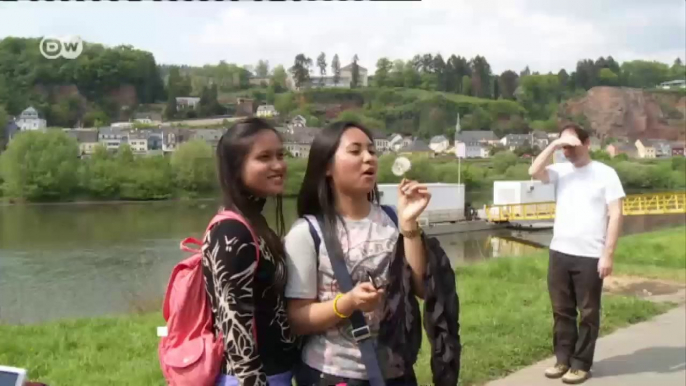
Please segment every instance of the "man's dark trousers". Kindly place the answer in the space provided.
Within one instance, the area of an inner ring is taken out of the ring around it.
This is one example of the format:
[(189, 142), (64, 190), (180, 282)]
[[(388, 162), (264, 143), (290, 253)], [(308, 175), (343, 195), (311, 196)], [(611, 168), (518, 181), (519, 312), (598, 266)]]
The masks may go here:
[[(557, 363), (567, 365), (574, 369), (589, 371), (592, 366), (596, 341), (599, 333), (601, 300), (603, 281), (599, 276), (597, 268), (599, 259), (595, 258), (575, 256), (562, 253), (550, 249), (548, 276), (548, 287), (553, 310), (554, 322), (554, 333), (553, 344)], [(581, 315), (580, 322), (577, 329), (577, 307)]]

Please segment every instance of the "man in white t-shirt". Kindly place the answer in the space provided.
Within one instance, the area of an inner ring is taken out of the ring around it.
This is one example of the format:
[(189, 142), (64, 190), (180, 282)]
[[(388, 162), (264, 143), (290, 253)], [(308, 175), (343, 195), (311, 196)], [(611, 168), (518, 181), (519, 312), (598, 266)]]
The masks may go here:
[[(614, 253), (622, 222), (622, 200), (625, 194), (618, 176), (614, 169), (590, 158), (588, 133), (576, 124), (568, 124), (563, 127), (558, 139), (554, 141), (537, 157), (529, 170), (531, 176), (546, 183), (554, 183), (556, 187), (556, 209), (553, 238), (550, 247), (548, 286), (554, 315), (554, 333), (553, 344), (557, 362), (555, 366), (545, 370), (547, 378), (562, 378), (563, 383), (572, 384), (582, 383), (589, 378), (600, 324), (600, 313), (603, 279), (612, 273)], [(548, 165), (552, 154), (562, 148), (567, 162)], [(577, 308), (582, 318), (577, 329)]]

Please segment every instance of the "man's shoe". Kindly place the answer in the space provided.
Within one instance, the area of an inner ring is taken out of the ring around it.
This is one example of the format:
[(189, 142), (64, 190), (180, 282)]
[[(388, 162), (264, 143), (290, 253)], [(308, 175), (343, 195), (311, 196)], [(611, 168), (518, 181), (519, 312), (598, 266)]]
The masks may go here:
[(561, 377), (567, 373), (569, 369), (569, 366), (562, 364), (556, 364), (556, 365), (545, 370), (545, 376), (548, 378), (553, 379), (557, 379)]
[(562, 382), (566, 384), (579, 384), (583, 383), (590, 378), (590, 372), (585, 371), (576, 369), (573, 369), (566, 373), (562, 378)]

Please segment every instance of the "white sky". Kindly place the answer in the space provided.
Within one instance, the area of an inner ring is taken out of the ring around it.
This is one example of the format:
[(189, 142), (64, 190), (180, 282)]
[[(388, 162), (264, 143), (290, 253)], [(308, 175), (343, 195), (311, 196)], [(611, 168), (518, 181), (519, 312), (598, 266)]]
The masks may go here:
[(47, 35), (77, 35), (87, 41), (111, 45), (127, 44), (153, 53), (158, 63), (195, 65), (216, 64), (221, 60), (242, 65), (254, 65), (260, 59), (269, 60), (271, 67), (281, 63), (290, 68), (297, 53), (304, 53), (315, 61), (320, 52), (326, 52), (328, 64), (337, 52), (344, 66), (356, 53), (362, 65), (373, 71), (378, 57), (407, 60), (416, 54), (441, 53), (446, 60), (452, 53), (470, 58), (478, 54), (486, 57), (495, 73), (510, 69), (520, 72), (527, 64), (534, 71), (575, 70), (576, 60), (611, 55), (619, 62), (636, 59), (658, 60), (671, 64), (676, 57), (686, 57), (686, 2), (681, 0), (424, 0), (420, 2), (218, 2), (136, 3), (116, 2), (84, 3), (38, 2), (0, 3), (0, 36), (37, 37)]

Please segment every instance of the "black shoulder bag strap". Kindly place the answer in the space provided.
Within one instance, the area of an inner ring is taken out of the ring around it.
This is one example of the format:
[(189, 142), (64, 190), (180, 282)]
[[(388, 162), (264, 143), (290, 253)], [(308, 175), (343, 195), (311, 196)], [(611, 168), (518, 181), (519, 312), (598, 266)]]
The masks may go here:
[[(383, 374), (380, 367), (374, 342), (371, 338), (371, 331), (366, 322), (364, 315), (360, 310), (356, 310), (352, 314), (349, 319), (352, 325), (352, 334), (360, 349), (362, 360), (366, 368), (369, 380), (371, 386), (385, 386), (385, 382)], [(324, 237), (324, 242), (329, 256), (333, 271), (340, 289), (342, 293), (346, 293), (352, 290), (354, 286), (346, 265), (343, 256), (335, 257), (331, 255), (335, 253), (333, 248), (326, 244), (326, 240)], [(323, 233), (324, 228), (322, 216), (317, 216), (317, 220), (320, 228)], [(320, 240), (314, 240), (317, 252)]]

